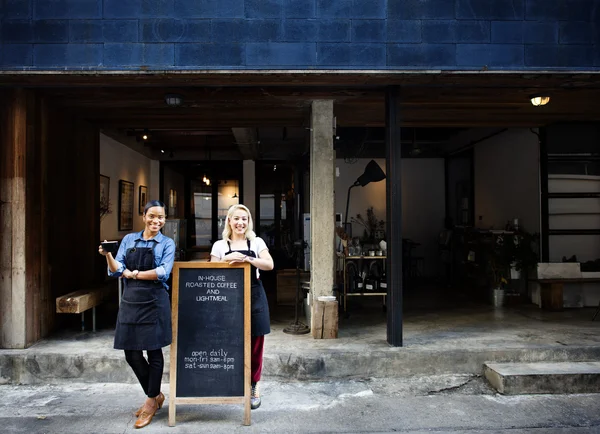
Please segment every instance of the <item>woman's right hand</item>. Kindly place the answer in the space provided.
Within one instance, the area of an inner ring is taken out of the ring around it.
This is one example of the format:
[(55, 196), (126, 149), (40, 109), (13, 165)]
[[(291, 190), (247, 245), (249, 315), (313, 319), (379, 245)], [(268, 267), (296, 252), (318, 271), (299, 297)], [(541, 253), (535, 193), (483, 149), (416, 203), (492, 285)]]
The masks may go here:
[(233, 252), (223, 257), (223, 261), (230, 263), (241, 262), (243, 262), (246, 255), (245, 255), (240, 252)]
[[(98, 248), (98, 250), (99, 254), (100, 254), (106, 257), (106, 256), (110, 254), (110, 252), (107, 252), (102, 248), (102, 244), (100, 244)], [(108, 240), (104, 240), (105, 243)]]

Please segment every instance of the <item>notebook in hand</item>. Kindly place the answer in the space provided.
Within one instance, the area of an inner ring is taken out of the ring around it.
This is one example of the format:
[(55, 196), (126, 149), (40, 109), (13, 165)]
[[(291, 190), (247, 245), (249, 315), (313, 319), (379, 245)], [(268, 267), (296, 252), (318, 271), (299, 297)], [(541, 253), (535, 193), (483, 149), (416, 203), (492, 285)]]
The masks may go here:
[(101, 243), (102, 249), (106, 252), (110, 252), (114, 256), (115, 256), (118, 250), (118, 245), (119, 245), (118, 241), (107, 241)]

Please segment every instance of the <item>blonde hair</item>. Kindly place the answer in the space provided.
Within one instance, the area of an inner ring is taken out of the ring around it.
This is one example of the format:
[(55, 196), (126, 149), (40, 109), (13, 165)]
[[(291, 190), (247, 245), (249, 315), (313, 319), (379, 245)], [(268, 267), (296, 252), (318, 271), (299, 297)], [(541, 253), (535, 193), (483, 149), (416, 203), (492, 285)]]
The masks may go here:
[(251, 241), (255, 239), (256, 235), (253, 229), (253, 222), (251, 214), (249, 209), (245, 206), (241, 204), (232, 205), (229, 209), (226, 217), (224, 231), (223, 229), (222, 235), (223, 239), (227, 241), (231, 241), (230, 236), (231, 238), (232, 231), (230, 225), (230, 220), (234, 212), (238, 210), (242, 210), (246, 212), (248, 216), (248, 224), (244, 235), (247, 239)]

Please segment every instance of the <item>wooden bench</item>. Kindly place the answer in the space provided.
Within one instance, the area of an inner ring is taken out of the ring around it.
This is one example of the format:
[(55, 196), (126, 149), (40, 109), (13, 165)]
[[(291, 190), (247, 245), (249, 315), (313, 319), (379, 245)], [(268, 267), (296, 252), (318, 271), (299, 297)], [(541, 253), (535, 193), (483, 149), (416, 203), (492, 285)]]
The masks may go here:
[(101, 286), (84, 289), (72, 292), (56, 298), (56, 313), (81, 313), (81, 319), (82, 331), (85, 331), (85, 321), (84, 312), (91, 308), (93, 313), (93, 331), (96, 332), (96, 306), (100, 305), (114, 290), (114, 282), (109, 282)]
[[(600, 283), (600, 277), (581, 277), (579, 278), (565, 278), (531, 279), (531, 280), (540, 284), (541, 294), (541, 309), (558, 311), (563, 310), (563, 294), (564, 284), (573, 283)], [(600, 305), (599, 305), (592, 320), (594, 321), (600, 310)]]

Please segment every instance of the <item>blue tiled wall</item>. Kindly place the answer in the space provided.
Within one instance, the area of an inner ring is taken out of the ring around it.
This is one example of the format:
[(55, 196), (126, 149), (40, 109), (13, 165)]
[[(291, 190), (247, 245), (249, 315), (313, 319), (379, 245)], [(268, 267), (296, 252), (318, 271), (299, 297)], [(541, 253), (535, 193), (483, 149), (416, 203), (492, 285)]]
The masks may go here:
[(555, 69), (560, 70), (600, 70), (600, 0), (0, 0), (0, 69), (58, 69), (115, 70), (156, 69), (382, 69), (505, 70)]

